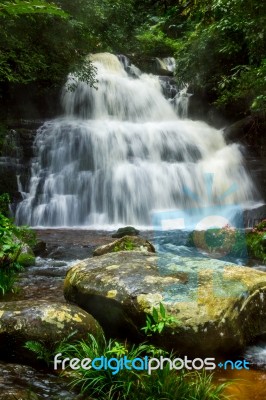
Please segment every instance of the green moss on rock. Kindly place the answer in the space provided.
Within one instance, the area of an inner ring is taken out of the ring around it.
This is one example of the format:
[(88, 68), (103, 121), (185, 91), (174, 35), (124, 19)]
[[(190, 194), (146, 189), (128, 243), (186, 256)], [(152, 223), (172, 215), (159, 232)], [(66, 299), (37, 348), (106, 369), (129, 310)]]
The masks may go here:
[(20, 265), (24, 267), (27, 267), (35, 265), (36, 259), (35, 261), (35, 256), (31, 254), (27, 253), (21, 253), (18, 257), (18, 259), (17, 260)]

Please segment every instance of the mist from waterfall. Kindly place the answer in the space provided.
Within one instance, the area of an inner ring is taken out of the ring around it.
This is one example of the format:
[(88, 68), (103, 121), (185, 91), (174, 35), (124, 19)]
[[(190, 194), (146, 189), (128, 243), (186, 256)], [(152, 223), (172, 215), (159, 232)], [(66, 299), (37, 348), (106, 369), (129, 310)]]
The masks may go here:
[[(237, 144), (226, 145), (222, 132), (202, 122), (186, 119), (188, 97), (185, 91), (179, 93), (176, 102), (164, 97), (162, 86), (158, 77), (150, 74), (135, 73), (134, 77), (129, 74), (116, 56), (106, 53), (93, 55), (91, 58), (97, 70), (97, 90), (80, 81), (75, 91), (63, 90), (62, 100), (65, 112), (64, 117), (47, 122), (38, 130), (35, 142), (36, 156), (32, 163), (32, 174), (28, 193), (17, 209), (16, 222), (36, 226), (101, 226), (127, 224), (142, 226), (151, 225), (151, 211), (156, 210), (201, 208), (210, 201), (206, 188), (206, 174), (213, 174), (212, 204), (242, 204), (252, 199), (253, 186), (245, 170), (240, 149)], [(236, 184), (236, 189), (224, 199), (223, 194)], [(185, 187), (190, 189), (194, 196), (188, 196)], [(75, 77), (69, 76), (69, 84)]]

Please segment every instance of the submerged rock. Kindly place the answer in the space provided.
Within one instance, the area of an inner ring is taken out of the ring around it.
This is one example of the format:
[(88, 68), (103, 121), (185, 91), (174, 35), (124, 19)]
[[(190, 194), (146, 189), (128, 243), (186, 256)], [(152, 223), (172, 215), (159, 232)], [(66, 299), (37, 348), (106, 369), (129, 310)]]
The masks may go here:
[(35, 256), (39, 256), (42, 257), (47, 256), (47, 248), (46, 243), (42, 240), (37, 240), (36, 244), (34, 245), (32, 249)]
[(93, 256), (100, 256), (109, 253), (121, 251), (146, 251), (154, 253), (155, 252), (155, 248), (154, 247), (148, 240), (134, 236), (124, 236), (124, 237), (106, 245), (101, 246), (95, 249), (93, 253)]
[(52, 348), (56, 343), (66, 338), (72, 334), (71, 339), (77, 339), (86, 338), (89, 332), (97, 337), (101, 332), (101, 328), (97, 322), (91, 315), (74, 305), (58, 303), (50, 303), (40, 300), (33, 303), (32, 301), (20, 301), (4, 302), (0, 303), (0, 348), (1, 356), (7, 359), (18, 358), (26, 359), (30, 361), (36, 359), (35, 355), (23, 348), (25, 342), (30, 340), (37, 341), (44, 343), (48, 348)]
[(64, 293), (66, 299), (77, 304), (93, 315), (99, 322), (108, 336), (136, 339), (141, 337), (141, 329), (145, 324), (145, 313), (149, 313), (162, 302), (168, 314), (176, 317), (178, 321), (167, 328), (156, 338), (157, 344), (173, 348), (184, 354), (205, 354), (209, 356), (219, 352), (230, 353), (243, 347), (256, 336), (266, 331), (266, 273), (212, 259), (182, 257), (170, 255), (158, 255), (133, 251), (129, 252), (123, 251), (81, 261), (70, 269), (65, 280)]
[(138, 230), (131, 226), (127, 226), (125, 227), (120, 228), (111, 236), (114, 238), (121, 238), (125, 236), (137, 236), (139, 234), (139, 230)]

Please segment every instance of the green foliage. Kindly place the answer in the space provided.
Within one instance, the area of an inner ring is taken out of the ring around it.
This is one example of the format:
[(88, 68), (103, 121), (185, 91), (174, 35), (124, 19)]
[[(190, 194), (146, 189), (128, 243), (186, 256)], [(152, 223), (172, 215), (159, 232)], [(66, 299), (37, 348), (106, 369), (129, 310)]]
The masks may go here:
[(19, 226), (13, 225), (13, 232), (16, 237), (22, 242), (26, 244), (30, 247), (32, 248), (33, 247), (37, 244), (37, 239), (36, 232), (31, 229), (27, 226)]
[(21, 244), (14, 241), (14, 234), (13, 232), (14, 226), (10, 219), (9, 219), (2, 214), (0, 214), (0, 295), (4, 296), (3, 295), (13, 289), (16, 274), (21, 268), (17, 261), (21, 248)]
[(136, 37), (138, 41), (138, 45), (142, 52), (147, 56), (168, 56), (174, 54), (178, 50), (179, 46), (179, 42), (173, 39), (168, 37), (166, 33), (162, 29), (161, 22), (159, 22), (151, 26), (145, 28), (145, 25), (140, 32)]
[[(70, 377), (71, 386), (79, 388), (82, 394), (88, 395), (90, 399), (107, 400), (150, 400), (159, 399), (164, 400), (168, 399), (175, 400), (218, 400), (224, 398), (223, 392), (226, 385), (214, 385), (212, 379), (212, 375), (206, 373), (190, 372), (170, 370), (168, 363), (164, 369), (153, 371), (150, 375), (145, 371), (133, 369), (119, 369), (119, 371), (108, 369), (94, 370), (96, 369), (84, 369), (80, 366), (79, 370), (68, 370), (71, 372)], [(56, 348), (54, 354), (58, 353), (62, 354), (61, 358), (77, 358), (81, 360), (85, 358), (95, 359), (100, 357), (115, 358), (120, 359), (126, 355), (128, 360), (145, 357), (147, 355), (151, 355), (151, 357), (158, 357), (163, 354), (164, 357), (172, 357), (169, 354), (153, 346), (144, 343), (137, 346), (133, 345), (123, 344), (113, 340), (106, 341), (104, 337), (96, 338), (92, 335), (88, 335), (88, 339), (71, 343), (63, 342)], [(26, 347), (37, 354), (38, 359), (44, 359), (49, 365), (50, 361), (50, 353), (46, 351), (45, 347), (37, 342), (27, 342)]]
[(26, 253), (22, 253), (18, 255), (17, 262), (23, 267), (29, 267), (35, 265), (36, 259), (35, 261), (35, 256), (32, 254)]
[(248, 252), (250, 256), (260, 260), (265, 263), (266, 261), (266, 220), (264, 220), (258, 224), (254, 227), (252, 231), (247, 233), (247, 242)]
[(60, 8), (53, 4), (49, 4), (48, 2), (41, 0), (33, 0), (29, 1), (23, 0), (15, 0), (13, 1), (2, 1), (0, 5), (0, 15), (8, 15), (15, 16), (23, 14), (31, 14), (40, 13), (44, 14), (57, 15), (61, 17), (67, 17), (67, 14), (60, 9)]
[(168, 315), (164, 306), (162, 302), (161, 304), (160, 302), (159, 309), (153, 308), (151, 314), (146, 316), (146, 324), (142, 329), (145, 333), (147, 336), (151, 336), (154, 334), (161, 334), (165, 328), (171, 326), (171, 324), (176, 323), (179, 321), (174, 317), (170, 315)]
[(122, 0), (75, 0), (33, 1), (18, 0), (14, 1), (3, 1), (0, 6), (0, 32), (2, 39), (0, 46), (0, 96), (5, 97), (7, 83), (9, 88), (21, 84), (36, 82), (40, 88), (44, 88), (62, 85), (68, 73), (74, 72), (74, 78), (68, 89), (75, 90), (77, 78), (91, 85), (95, 84), (95, 72), (90, 62), (84, 62), (88, 53), (106, 51), (133, 54), (137, 59), (142, 55), (159, 57), (175, 55), (177, 63), (176, 76), (179, 84), (191, 83), (196, 91), (206, 89), (212, 102), (222, 108), (237, 102), (242, 113), (250, 111), (257, 112), (265, 111), (266, 104), (265, 91), (265, 17), (266, 7), (265, 2), (240, 0), (180, 1), (169, 0), (161, 2), (130, 0), (126, 2)]
[(264, 262), (266, 262), (266, 219), (253, 228), (251, 232), (246, 233), (241, 230), (226, 226), (222, 228), (212, 228), (205, 231), (194, 231), (189, 234), (187, 244), (189, 246), (195, 246), (199, 249), (209, 254), (222, 255), (220, 256), (227, 255), (234, 257), (247, 257), (247, 253), (250, 258), (255, 258)]
[(47, 348), (47, 346), (43, 343), (35, 341), (27, 341), (24, 347), (29, 350), (35, 353), (37, 361), (38, 360), (40, 360), (45, 362), (48, 367), (52, 361), (53, 354), (54, 352)]
[(181, 14), (182, 6), (174, 1), (168, 1), (163, 3), (157, 2), (153, 5), (151, 1), (147, 1), (139, 3), (137, 1), (136, 8), (138, 15), (139, 25), (137, 29), (137, 33), (136, 38), (138, 42), (137, 47), (138, 52), (144, 53), (145, 55), (158, 57), (171, 56), (179, 49), (180, 44), (178, 39), (184, 30), (185, 24), (186, 24), (185, 19)]
[[(72, 14), (68, 13), (69, 3), (68, 1), (61, 2), (57, 1), (56, 6), (50, 4), (45, 10), (31, 5), (35, 10), (42, 10), (42, 13), (27, 13), (22, 15), (19, 13), (14, 17), (8, 15), (0, 16), (0, 32), (2, 40), (0, 47), (0, 82), (3, 88), (6, 82), (13, 84), (24, 84), (37, 81), (40, 86), (45, 88), (48, 86), (61, 85), (65, 81), (66, 77), (69, 72), (79, 70), (79, 66), (83, 64), (84, 58), (90, 50), (92, 38), (90, 34), (90, 30), (87, 25), (89, 12), (88, 7), (84, 14), (78, 8), (74, 8)], [(80, 73), (83, 80), (90, 84), (93, 80), (93, 72), (89, 63), (87, 68), (83, 68), (83, 74)], [(88, 4), (85, 0), (81, 3)], [(70, 17), (66, 18), (67, 13)], [(61, 6), (64, 11), (61, 11)], [(56, 10), (60, 12), (53, 12)]]
[(264, 220), (257, 224), (254, 229), (256, 230), (254, 231), (261, 232), (266, 232), (266, 219), (264, 219)]
[(243, 0), (214, 0), (207, 2), (190, 2), (190, 8), (186, 10), (190, 26), (182, 40), (181, 45), (176, 53), (177, 65), (177, 75), (181, 81), (192, 83), (195, 88), (207, 88), (219, 106), (224, 107), (233, 102), (239, 102), (243, 112), (252, 109), (258, 111), (265, 111), (265, 63), (264, 59), (266, 51), (265, 42), (265, 17), (266, 7), (265, 3), (258, 0), (247, 2)]
[(60, 353), (65, 346), (68, 346), (68, 343), (71, 339), (77, 332), (78, 331), (74, 331), (62, 340), (54, 343), (48, 347), (46, 343), (45, 342), (31, 341), (27, 341), (24, 346), (27, 349), (31, 351), (36, 354), (36, 359), (44, 362), (47, 366), (48, 367), (53, 364), (53, 360), (55, 355), (58, 353)]
[(0, 195), (0, 214), (1, 214), (7, 218), (10, 212), (9, 210), (10, 198), (8, 193), (2, 193), (4, 194)]
[[(18, 227), (13, 224), (12, 220), (8, 218), (2, 213), (0, 213), (0, 294), (3, 295), (8, 292), (14, 290), (14, 285), (17, 273), (22, 270), (22, 265), (32, 265), (33, 261), (33, 257), (28, 254), (21, 254), (22, 243), (33, 245), (36, 241), (35, 233), (26, 227)], [(9, 201), (9, 196), (4, 196), (5, 201)], [(18, 259), (22, 256), (21, 260)]]
[(113, 251), (113, 252), (124, 251), (130, 251), (134, 250), (135, 246), (134, 241), (133, 243), (129, 238), (125, 239), (120, 243), (114, 246)]

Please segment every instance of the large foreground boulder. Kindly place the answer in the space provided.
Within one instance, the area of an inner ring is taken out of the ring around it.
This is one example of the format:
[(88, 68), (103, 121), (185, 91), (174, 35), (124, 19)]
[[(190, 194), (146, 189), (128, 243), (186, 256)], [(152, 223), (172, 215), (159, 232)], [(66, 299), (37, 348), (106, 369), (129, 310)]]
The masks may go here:
[(26, 341), (32, 340), (44, 343), (50, 350), (56, 343), (65, 339), (72, 334), (71, 340), (86, 338), (89, 332), (96, 336), (100, 335), (102, 331), (96, 320), (88, 313), (74, 305), (59, 303), (49, 303), (45, 301), (39, 300), (35, 302), (24, 301), (0, 302), (0, 350), (1, 358), (10, 359), (23, 359), (23, 361), (37, 358), (31, 352), (27, 352), (23, 347)]
[(178, 321), (174, 323), (157, 338), (157, 344), (166, 345), (185, 354), (205, 354), (209, 356), (221, 352), (231, 353), (240, 349), (256, 336), (266, 332), (266, 273), (216, 260), (205, 258), (192, 258), (148, 253), (120, 251), (81, 261), (70, 269), (65, 280), (64, 291), (66, 299), (77, 304), (93, 315), (100, 323), (107, 335), (132, 339), (141, 339), (141, 329), (145, 324), (145, 316), (162, 302), (169, 315), (175, 316)]

